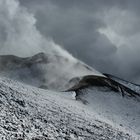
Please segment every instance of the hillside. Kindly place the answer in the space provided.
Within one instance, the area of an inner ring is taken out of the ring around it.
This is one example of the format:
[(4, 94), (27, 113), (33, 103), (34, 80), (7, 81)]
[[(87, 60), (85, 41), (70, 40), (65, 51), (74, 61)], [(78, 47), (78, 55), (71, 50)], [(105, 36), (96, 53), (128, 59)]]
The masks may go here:
[(84, 140), (98, 139), (117, 140), (115, 139), (122, 140), (126, 140), (134, 138), (135, 135), (131, 135), (127, 132), (116, 127), (110, 125), (103, 120), (98, 119), (91, 112), (84, 108), (82, 104), (73, 100), (69, 94), (54, 92), (47, 90), (43, 90), (33, 87), (29, 86), (4, 78), (0, 78), (0, 106), (1, 110), (0, 117), (0, 139), (9, 140), (41, 140), (56, 139), (60, 140), (65, 139), (72, 140), (76, 139), (81, 140), (86, 139)]
[(70, 60), (62, 56), (53, 55), (42, 53), (40, 53), (30, 57), (23, 58), (11, 55), (4, 55), (0, 56), (0, 110), (1, 108), (0, 117), (0, 138), (6, 140), (16, 140), (14, 139), (23, 140), (51, 140), (55, 139), (74, 140), (89, 140), (93, 139), (118, 140), (132, 140), (140, 137), (140, 123), (139, 119), (140, 113), (140, 97), (139, 86), (111, 75), (107, 74), (103, 74), (90, 67), (84, 63), (76, 59)]
[(74, 58), (73, 59), (69, 59), (63, 56), (52, 55), (52, 54), (39, 53), (31, 57), (22, 58), (12, 55), (1, 55), (0, 58), (0, 75), (6, 77), (23, 82), (24, 83), (35, 86), (36, 87), (41, 87), (47, 89), (52, 89), (57, 91), (59, 90), (60, 91), (65, 90), (75, 85), (75, 81), (69, 83), (70, 80), (76, 77), (80, 77), (86, 75), (96, 75), (103, 76), (101, 73), (88, 66), (82, 62)]

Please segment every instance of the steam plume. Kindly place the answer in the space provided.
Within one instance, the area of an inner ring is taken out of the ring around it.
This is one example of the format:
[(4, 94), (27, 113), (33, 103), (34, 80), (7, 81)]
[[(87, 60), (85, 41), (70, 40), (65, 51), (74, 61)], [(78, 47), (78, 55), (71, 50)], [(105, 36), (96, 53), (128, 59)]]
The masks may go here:
[(51, 39), (47, 39), (43, 36), (40, 33), (36, 28), (35, 23), (36, 25), (36, 20), (33, 14), (29, 13), (26, 8), (21, 6), (18, 0), (0, 0), (0, 54), (11, 54), (24, 57), (33, 55), (39, 52), (43, 52), (51, 54), (55, 54), (59, 55), (64, 56), (70, 59), (74, 59), (68, 52), (63, 49), (58, 45), (54, 43)]

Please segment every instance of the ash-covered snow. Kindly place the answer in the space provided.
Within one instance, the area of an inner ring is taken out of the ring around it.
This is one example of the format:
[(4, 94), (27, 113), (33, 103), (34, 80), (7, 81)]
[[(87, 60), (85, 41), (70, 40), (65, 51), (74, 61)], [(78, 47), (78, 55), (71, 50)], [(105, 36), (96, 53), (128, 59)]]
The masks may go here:
[[(0, 139), (3, 140), (63, 140), (121, 140), (132, 140), (139, 137), (133, 133), (122, 129), (116, 126), (111, 125), (107, 123), (105, 119), (101, 119), (96, 116), (97, 109), (102, 112), (100, 106), (101, 105), (97, 102), (99, 98), (96, 94), (95, 99), (97, 99), (96, 103), (98, 103), (95, 107), (90, 109), (91, 104), (85, 105), (80, 102), (73, 99), (71, 93), (55, 92), (47, 90), (41, 90), (41, 89), (29, 86), (4, 78), (0, 78)], [(101, 98), (102, 103), (104, 98)]]
[(122, 79), (112, 75), (107, 74), (105, 75), (109, 75), (107, 76), (114, 80), (129, 88), (132, 90), (133, 90), (138, 93), (140, 94), (140, 85), (138, 85), (128, 81)]

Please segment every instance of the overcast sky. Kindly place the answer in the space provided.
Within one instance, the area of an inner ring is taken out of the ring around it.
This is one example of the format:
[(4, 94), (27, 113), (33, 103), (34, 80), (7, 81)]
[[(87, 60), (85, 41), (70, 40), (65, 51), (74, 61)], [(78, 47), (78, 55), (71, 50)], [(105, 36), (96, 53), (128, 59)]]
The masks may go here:
[(33, 13), (36, 19), (36, 26), (40, 33), (47, 38), (53, 39), (56, 43), (60, 45), (66, 49), (76, 57), (82, 60), (96, 69), (102, 72), (111, 73), (126, 79), (140, 83), (140, 46), (140, 0), (20, 0), (20, 4), (25, 7), (27, 7), (27, 10), (31, 13)]

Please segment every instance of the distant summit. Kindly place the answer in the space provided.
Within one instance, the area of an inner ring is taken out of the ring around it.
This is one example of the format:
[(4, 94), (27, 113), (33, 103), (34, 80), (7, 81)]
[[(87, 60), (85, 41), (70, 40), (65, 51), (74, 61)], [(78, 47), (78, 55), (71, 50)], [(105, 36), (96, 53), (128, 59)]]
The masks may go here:
[[(23, 58), (11, 55), (1, 55), (0, 58), (0, 75), (3, 76), (28, 84), (38, 87), (51, 89), (56, 90), (65, 90), (75, 85), (75, 84), (74, 80), (73, 82), (70, 80), (76, 77), (82, 77), (86, 75), (97, 75), (105, 77), (101, 73), (88, 66), (82, 62), (76, 59), (72, 60), (70, 60), (62, 56), (55, 55), (42, 53), (39, 53), (31, 57)], [(71, 81), (70, 83), (68, 82)]]

